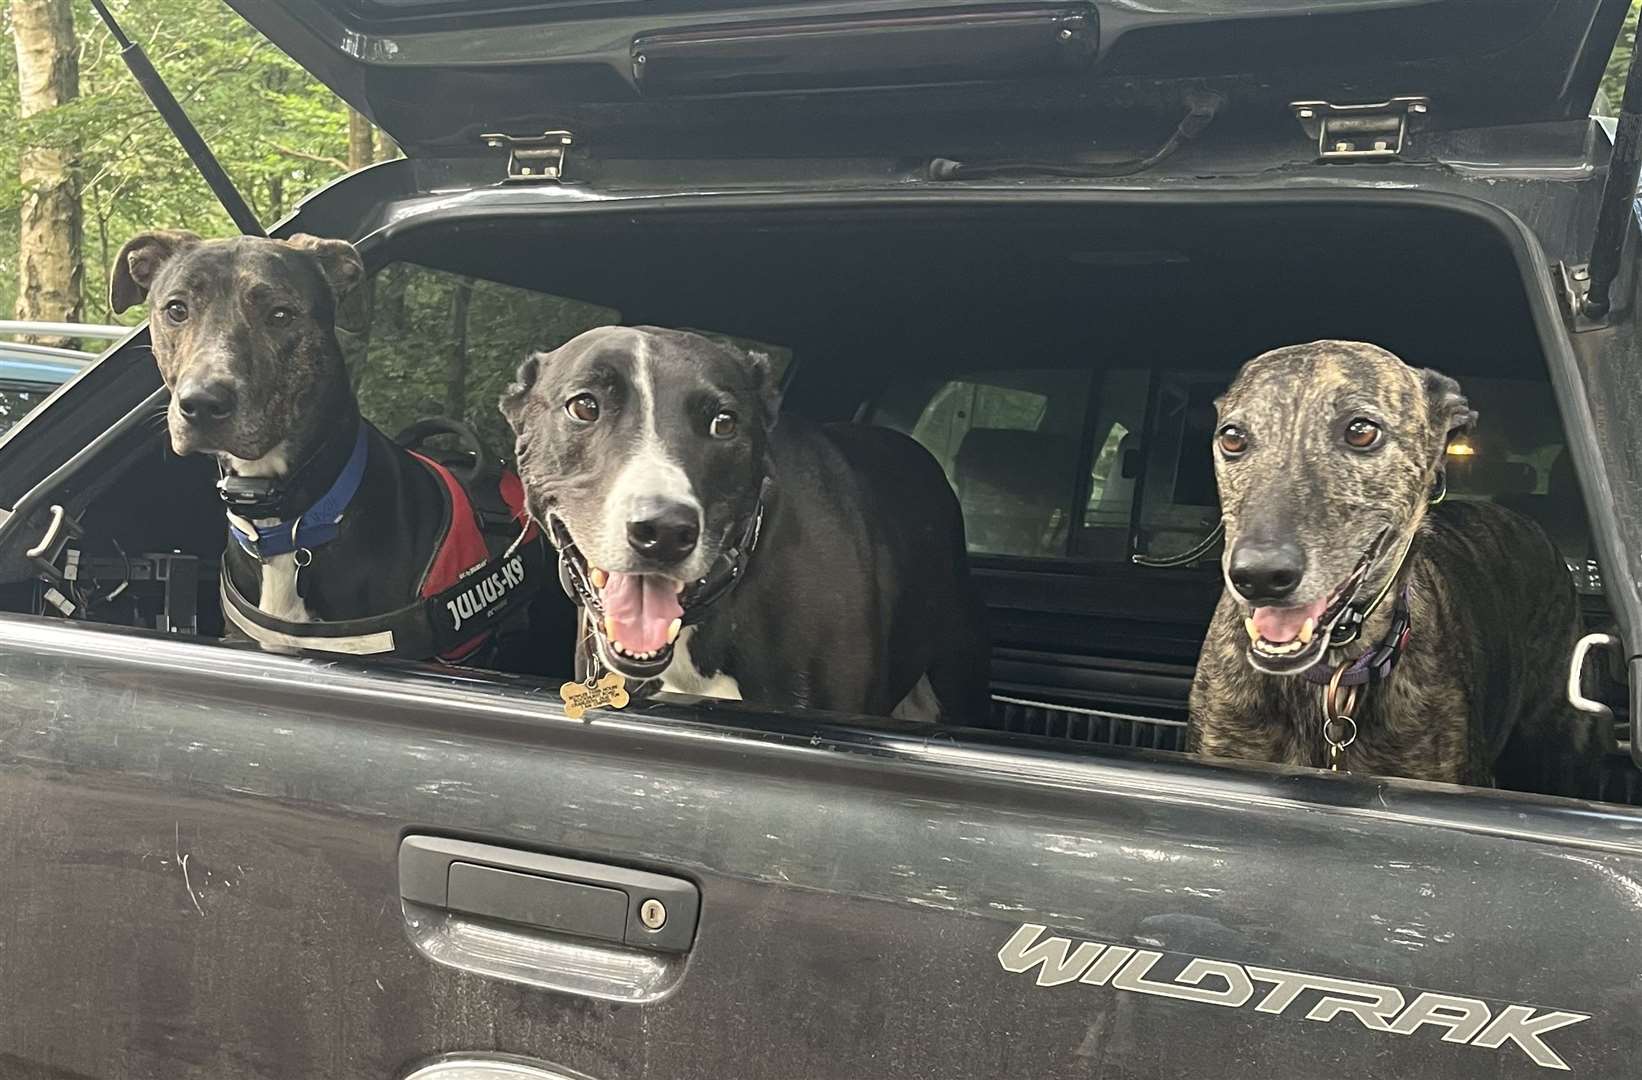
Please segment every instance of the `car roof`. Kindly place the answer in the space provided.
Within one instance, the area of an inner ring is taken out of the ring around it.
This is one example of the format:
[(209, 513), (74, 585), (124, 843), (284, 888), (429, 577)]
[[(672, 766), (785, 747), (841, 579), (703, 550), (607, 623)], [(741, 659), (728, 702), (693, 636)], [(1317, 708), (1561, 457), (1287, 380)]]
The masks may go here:
[(13, 384), (26, 383), (48, 388), (61, 384), (83, 369), (88, 360), (36, 356), (9, 348), (6, 343), (0, 341), (0, 383)]

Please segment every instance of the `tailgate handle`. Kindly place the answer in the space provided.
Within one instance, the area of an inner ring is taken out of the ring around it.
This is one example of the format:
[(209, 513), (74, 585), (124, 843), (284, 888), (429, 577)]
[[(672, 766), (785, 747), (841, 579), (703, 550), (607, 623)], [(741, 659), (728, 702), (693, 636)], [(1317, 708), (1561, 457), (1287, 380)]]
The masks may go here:
[(598, 863), (526, 852), (499, 846), (432, 836), (412, 835), (402, 840), (399, 852), (400, 893), (404, 900), (461, 914), (506, 922), (566, 935), (667, 952), (687, 952), (693, 942), (700, 905), (699, 889), (684, 879)]

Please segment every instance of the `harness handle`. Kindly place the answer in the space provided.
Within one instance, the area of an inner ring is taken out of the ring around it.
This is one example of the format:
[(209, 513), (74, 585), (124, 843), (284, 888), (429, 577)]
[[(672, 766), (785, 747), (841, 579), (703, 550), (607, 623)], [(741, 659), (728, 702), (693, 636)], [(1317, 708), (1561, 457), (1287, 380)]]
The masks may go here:
[(453, 435), (472, 460), (465, 464), (440, 461), (461, 478), (464, 487), (470, 491), (487, 492), (496, 490), (500, 484), (504, 468), (502, 460), (492, 453), (474, 428), (463, 421), (445, 417), (434, 416), (419, 419), (400, 431), (393, 440), (396, 444), (408, 450), (418, 450), (428, 457), (436, 457), (424, 446), (428, 441), (441, 435)]

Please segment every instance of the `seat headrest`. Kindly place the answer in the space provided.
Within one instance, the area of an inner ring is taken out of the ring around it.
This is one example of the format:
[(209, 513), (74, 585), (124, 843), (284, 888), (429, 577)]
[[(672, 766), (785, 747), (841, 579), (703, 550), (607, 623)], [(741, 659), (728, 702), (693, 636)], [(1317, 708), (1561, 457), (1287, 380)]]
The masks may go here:
[(1537, 472), (1531, 464), (1526, 462), (1514, 462), (1496, 458), (1491, 460), (1478, 461), (1472, 466), (1471, 483), (1473, 490), (1494, 495), (1510, 495), (1533, 494), (1537, 480)]
[(1078, 440), (1065, 436), (1020, 429), (978, 428), (965, 433), (954, 462), (955, 480), (960, 492), (973, 485), (983, 485), (988, 488), (1012, 490), (1023, 496), (1041, 498), (1047, 493), (1058, 497), (1069, 487), (1071, 475), (1069, 467), (1078, 452)]

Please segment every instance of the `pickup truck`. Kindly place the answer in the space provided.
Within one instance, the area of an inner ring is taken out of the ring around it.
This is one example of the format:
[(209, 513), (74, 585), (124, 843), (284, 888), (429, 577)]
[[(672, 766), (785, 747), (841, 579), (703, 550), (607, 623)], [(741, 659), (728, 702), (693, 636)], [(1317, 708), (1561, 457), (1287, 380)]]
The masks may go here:
[[(0, 823), (0, 1073), (39, 1078), (522, 1080), (661, 1078), (1287, 1078), (1632, 1077), (1642, 1056), (1642, 810), (1631, 734), (1642, 627), (1642, 391), (1635, 163), (1641, 87), (1617, 123), (1590, 115), (1627, 0), (871, 0), (562, 4), (506, 0), (233, 0), (237, 10), (408, 151), (320, 190), (272, 230), (352, 239), (372, 275), (344, 315), (343, 335), (364, 412), (387, 431), (430, 411), (462, 414), (504, 446), (494, 401), (522, 355), (607, 321), (687, 326), (765, 344), (782, 360), (786, 411), (907, 430), (942, 463), (961, 501), (995, 640), (989, 725), (961, 730), (673, 696), (567, 719), (553, 679), (405, 663), (278, 655), (223, 643), (211, 568), (226, 535), (210, 462), (168, 454), (154, 419), (164, 394), (139, 328), (0, 441)], [(1215, 395), (1241, 362), (1267, 348), (1324, 337), (1367, 339), (1459, 378), (1482, 420), (1450, 465), (1450, 498), (1504, 501), (1544, 523), (1565, 555), (1591, 635), (1570, 666), (1570, 694), (1614, 721), (1604, 800), (1589, 802), (1195, 758), (1182, 753), (1187, 683), (1220, 583), (1216, 565), (1152, 566), (1203, 541), (1219, 518), (1208, 450)]]

